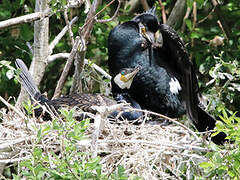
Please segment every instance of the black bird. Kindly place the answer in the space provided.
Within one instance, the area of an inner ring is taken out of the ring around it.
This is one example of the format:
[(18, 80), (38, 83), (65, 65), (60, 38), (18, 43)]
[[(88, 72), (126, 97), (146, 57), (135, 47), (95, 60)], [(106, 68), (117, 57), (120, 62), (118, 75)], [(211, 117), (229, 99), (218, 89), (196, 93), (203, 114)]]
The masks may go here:
[[(189, 58), (188, 54), (183, 43), (175, 30), (165, 24), (160, 24), (155, 14), (155, 8), (150, 9), (150, 10), (135, 17), (130, 21), (124, 23), (117, 26), (110, 32), (108, 42), (108, 52), (109, 57), (108, 62), (110, 74), (113, 75), (117, 73), (121, 68), (132, 68), (141, 65), (141, 69), (134, 79), (131, 87), (129, 91), (130, 96), (137, 101), (143, 109), (147, 109), (156, 112), (175, 118), (187, 113), (188, 117), (192, 120), (196, 128), (200, 131), (212, 130), (215, 126), (216, 120), (205, 111), (200, 101), (201, 94), (200, 94), (196, 75), (194, 71), (193, 65)], [(112, 90), (114, 96), (119, 92), (114, 86)], [(220, 137), (220, 140), (216, 140), (216, 143), (220, 144), (224, 137)]]
[[(139, 105), (133, 100), (127, 92), (128, 88), (130, 88), (133, 79), (138, 72), (141, 67), (133, 68), (125, 68), (120, 70), (120, 73), (113, 77), (113, 81), (119, 88), (119, 89), (123, 88), (122, 90), (123, 94), (119, 93), (115, 100), (109, 98), (98, 94), (75, 94), (64, 96), (51, 100), (47, 99), (44, 95), (42, 95), (36, 86), (32, 78), (32, 77), (23, 61), (19, 59), (15, 61), (16, 67), (20, 69), (20, 73), (19, 75), (21, 83), (26, 90), (32, 99), (38, 102), (43, 105), (47, 105), (52, 108), (56, 113), (60, 107), (72, 107), (76, 106), (83, 111), (87, 112), (96, 113), (96, 110), (91, 107), (94, 106), (109, 106), (124, 102), (131, 104), (128, 106), (135, 108), (141, 109)], [(142, 112), (136, 111), (128, 112), (126, 111), (121, 114), (120, 118), (131, 120), (136, 120), (142, 116)], [(35, 114), (37, 117), (41, 115), (43, 111), (41, 107), (34, 110)], [(121, 109), (118, 111), (113, 111), (109, 117), (114, 118), (118, 115), (120, 111), (125, 110)], [(42, 116), (44, 120), (51, 120), (50, 114), (46, 113)], [(82, 117), (77, 117), (77, 119), (82, 119)]]

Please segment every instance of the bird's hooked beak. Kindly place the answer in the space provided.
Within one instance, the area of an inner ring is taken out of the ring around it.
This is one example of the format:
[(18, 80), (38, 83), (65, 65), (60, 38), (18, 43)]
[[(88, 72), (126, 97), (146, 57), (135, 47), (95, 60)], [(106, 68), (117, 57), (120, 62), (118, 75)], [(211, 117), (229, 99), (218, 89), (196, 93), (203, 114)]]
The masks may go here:
[[(139, 71), (141, 68), (141, 66), (138, 66), (132, 70), (133, 71), (129, 73), (124, 76), (124, 81), (127, 82), (131, 80), (133, 80), (133, 79)], [(123, 77), (122, 75), (121, 79)]]
[(141, 23), (139, 23), (140, 33), (143, 37), (149, 41), (153, 47), (162, 47), (162, 41), (163, 43), (162, 35), (158, 30), (156, 33), (149, 31), (147, 31), (146, 27)]
[(141, 66), (137, 66), (136, 68), (126, 68), (125, 71), (123, 71), (118, 74), (114, 77), (114, 81), (118, 86), (119, 87), (122, 89), (128, 89), (130, 88), (132, 83), (135, 76), (139, 71), (141, 68)]

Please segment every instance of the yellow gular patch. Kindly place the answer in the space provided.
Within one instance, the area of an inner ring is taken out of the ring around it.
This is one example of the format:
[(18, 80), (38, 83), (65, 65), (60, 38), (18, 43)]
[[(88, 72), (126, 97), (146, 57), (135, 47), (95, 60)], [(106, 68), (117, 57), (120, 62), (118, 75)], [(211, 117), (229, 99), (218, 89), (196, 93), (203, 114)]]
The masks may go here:
[(121, 75), (120, 80), (124, 82), (127, 82), (127, 80), (125, 76), (123, 75)]
[(142, 34), (145, 34), (146, 33), (146, 29), (147, 28), (143, 27), (141, 29)]

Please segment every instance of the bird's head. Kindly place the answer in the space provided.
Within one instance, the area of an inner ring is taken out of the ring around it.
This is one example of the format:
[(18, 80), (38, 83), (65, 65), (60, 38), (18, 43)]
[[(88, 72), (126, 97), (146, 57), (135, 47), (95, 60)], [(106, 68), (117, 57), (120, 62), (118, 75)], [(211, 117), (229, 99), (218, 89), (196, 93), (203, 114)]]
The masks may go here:
[(155, 7), (152, 8), (146, 12), (139, 15), (138, 15), (131, 20), (135, 22), (138, 24), (140, 34), (145, 38), (151, 43), (154, 44), (159, 35), (158, 34), (159, 26), (159, 22), (157, 16), (155, 14)]
[(114, 82), (122, 89), (128, 89), (130, 88), (132, 83), (135, 76), (139, 71), (141, 68), (141, 66), (138, 66), (134, 68), (125, 68), (121, 69), (119, 73), (114, 77)]

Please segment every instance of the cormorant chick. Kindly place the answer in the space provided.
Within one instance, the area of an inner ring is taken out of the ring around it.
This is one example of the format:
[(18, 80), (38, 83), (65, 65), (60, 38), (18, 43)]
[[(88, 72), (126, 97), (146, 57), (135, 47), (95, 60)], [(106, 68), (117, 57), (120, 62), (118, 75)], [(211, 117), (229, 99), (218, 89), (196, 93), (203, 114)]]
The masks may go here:
[[(124, 102), (131, 104), (128, 106), (135, 108), (141, 109), (139, 105), (135, 101), (131, 99), (130, 95), (127, 94), (127, 89), (129, 89), (133, 80), (133, 79), (138, 72), (141, 67), (133, 68), (125, 68), (119, 71), (119, 73), (114, 77), (112, 82), (116, 84), (124, 93), (122, 94), (120, 93), (116, 100), (111, 99), (107, 97), (97, 94), (75, 94), (64, 96), (51, 100), (47, 99), (44, 95), (42, 95), (36, 86), (26, 66), (22, 60), (17, 59), (15, 63), (17, 68), (21, 70), (19, 75), (21, 83), (25, 89), (32, 99), (39, 102), (40, 104), (45, 105), (45, 104), (52, 108), (53, 108), (53, 112), (57, 112), (59, 108), (64, 107), (75, 107), (75, 106), (83, 111), (87, 112), (96, 113), (96, 110), (91, 107), (94, 106), (109, 106)], [(142, 112), (134, 111), (127, 112), (127, 111), (121, 114), (120, 118), (131, 120), (136, 120), (142, 116)], [(35, 114), (37, 117), (41, 115), (43, 111), (41, 107), (34, 110)], [(119, 111), (115, 111), (111, 113), (109, 117), (114, 118), (118, 115), (120, 111), (125, 109), (120, 109)], [(46, 120), (52, 119), (48, 113), (43, 113), (43, 119)], [(75, 117), (78, 119), (82, 119), (82, 117)]]

